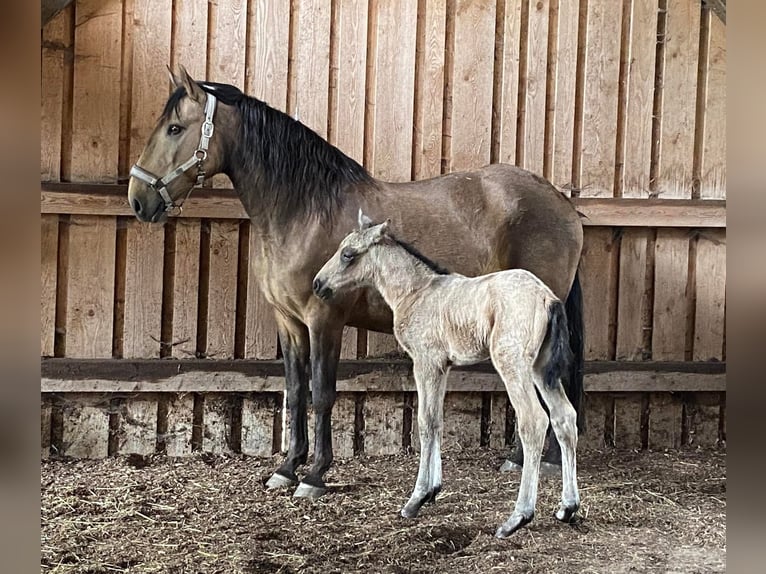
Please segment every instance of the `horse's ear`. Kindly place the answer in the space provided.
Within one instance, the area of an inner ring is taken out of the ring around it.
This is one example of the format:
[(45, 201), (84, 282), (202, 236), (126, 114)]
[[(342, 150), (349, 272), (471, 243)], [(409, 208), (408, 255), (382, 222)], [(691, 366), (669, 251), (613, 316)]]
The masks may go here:
[(204, 90), (194, 81), (183, 66), (184, 65), (179, 65), (181, 83), (186, 90), (189, 97), (197, 102), (201, 104), (205, 102), (206, 96)]
[(182, 82), (180, 78), (173, 72), (169, 65), (166, 65), (169, 77), (170, 82), (174, 90), (182, 86)]
[(391, 218), (387, 218), (381, 225), (380, 223), (380, 234), (383, 235), (387, 233), (391, 222)]
[(358, 217), (359, 231), (367, 229), (372, 226), (373, 223), (371, 219), (363, 213), (360, 207), (358, 213)]

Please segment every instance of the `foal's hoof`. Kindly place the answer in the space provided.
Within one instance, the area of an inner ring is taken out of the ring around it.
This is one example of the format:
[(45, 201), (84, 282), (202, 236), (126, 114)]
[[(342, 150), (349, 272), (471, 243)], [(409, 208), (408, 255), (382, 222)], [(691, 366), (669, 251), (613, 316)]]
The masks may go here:
[(275, 472), (268, 480), (266, 483), (266, 487), (269, 489), (276, 489), (293, 487), (298, 484), (297, 476), (295, 479), (283, 475), (277, 472)]
[(512, 461), (513, 460), (507, 459), (502, 465), (499, 470), (501, 472), (522, 472), (522, 466), (516, 462)]
[(326, 487), (309, 484), (303, 481), (298, 486), (293, 495), (296, 498), (305, 498), (314, 500), (319, 498), (325, 494), (327, 490)]
[(544, 476), (560, 476), (562, 471), (560, 463), (558, 464), (546, 461), (541, 461), (540, 466), (540, 474)]
[(556, 512), (555, 514), (555, 518), (560, 521), (566, 523), (570, 523), (575, 522), (576, 518), (576, 513), (578, 509), (578, 505), (566, 506), (562, 504)]
[(411, 519), (416, 518), (419, 512), (421, 505), (411, 505), (407, 504), (401, 509), (400, 514), (403, 518)]
[(533, 518), (534, 514), (532, 514), (527, 517), (521, 514), (514, 512), (506, 522), (497, 528), (495, 535), (497, 538), (502, 539), (506, 538), (522, 527), (529, 523)]

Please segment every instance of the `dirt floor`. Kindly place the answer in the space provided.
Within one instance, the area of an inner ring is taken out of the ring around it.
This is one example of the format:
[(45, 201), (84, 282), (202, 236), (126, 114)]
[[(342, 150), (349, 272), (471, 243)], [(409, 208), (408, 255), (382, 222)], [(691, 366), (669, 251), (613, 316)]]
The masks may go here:
[(726, 460), (724, 451), (687, 451), (662, 453), (613, 451), (580, 453), (578, 463), (582, 502), (580, 522), (573, 526), (559, 524), (553, 517), (560, 493), (560, 478), (542, 478), (535, 521), (505, 541), (494, 539), (495, 528), (510, 515), (517, 490), (518, 475), (497, 473), (505, 453), (487, 450), (444, 453), (444, 488), (435, 505), (425, 506), (416, 520), (404, 520), (397, 515), (415, 481), (417, 456), (370, 457), (336, 462), (327, 476), (331, 492), (319, 501), (295, 500), (288, 491), (266, 491), (262, 484), (280, 460), (199, 455), (186, 459), (124, 457), (95, 461), (44, 461), (41, 466), (41, 573), (293, 573), (457, 573), (480, 572), (591, 573), (666, 572), (687, 574), (725, 572), (726, 544)]

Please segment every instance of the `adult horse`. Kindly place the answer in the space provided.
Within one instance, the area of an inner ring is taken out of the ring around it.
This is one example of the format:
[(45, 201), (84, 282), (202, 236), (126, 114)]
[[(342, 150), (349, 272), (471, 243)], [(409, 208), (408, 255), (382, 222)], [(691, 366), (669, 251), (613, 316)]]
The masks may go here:
[[(393, 232), (402, 234), (431, 258), (463, 275), (473, 276), (510, 268), (525, 268), (541, 278), (566, 305), (575, 359), (567, 393), (578, 412), (582, 389), (581, 296), (577, 274), (583, 235), (580, 219), (570, 201), (544, 179), (517, 167), (495, 164), (470, 172), (454, 173), (419, 182), (393, 183), (376, 180), (360, 165), (298, 121), (229, 85), (194, 81), (181, 66), (179, 75), (171, 75), (175, 89), (131, 174), (127, 197), (138, 219), (158, 223), (177, 210), (195, 186), (216, 173), (225, 173), (231, 180), (261, 242), (250, 258), (263, 293), (274, 308), (285, 367), (287, 400), (290, 413), (290, 441), (286, 459), (266, 483), (270, 487), (298, 485), (297, 468), (308, 460), (307, 409), (311, 379), (315, 424), (314, 461), (296, 489), (295, 496), (318, 497), (326, 491), (323, 477), (332, 463), (331, 414), (336, 395), (336, 373), (344, 324), (391, 334), (392, 313), (379, 294), (369, 289), (326, 304), (312, 295), (312, 279), (356, 222), (359, 208), (373, 218), (391, 217)], [(552, 462), (561, 464), (558, 447), (545, 454)]]

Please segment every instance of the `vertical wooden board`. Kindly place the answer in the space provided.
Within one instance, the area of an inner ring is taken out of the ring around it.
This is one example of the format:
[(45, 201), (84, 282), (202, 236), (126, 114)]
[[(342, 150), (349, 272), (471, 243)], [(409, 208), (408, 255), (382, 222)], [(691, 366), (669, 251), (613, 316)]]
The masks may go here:
[(438, 176), (441, 172), (442, 127), (443, 113), (446, 17), (446, 3), (442, 0), (426, 0), (418, 3), (419, 34), (416, 44), (415, 114), (414, 125), (415, 135), (412, 172), (415, 180)]
[(613, 420), (611, 414), (612, 404), (612, 398), (602, 393), (588, 393), (582, 407), (585, 409), (586, 423), (586, 432), (578, 436), (578, 449), (603, 449), (605, 446), (605, 436), (607, 420)]
[(328, 117), (329, 87), (331, 0), (294, 0), (293, 5), (293, 15), (294, 35), (292, 42), (290, 88), (288, 92), (289, 113), (323, 137), (327, 137)]
[(508, 397), (507, 393), (491, 393), (490, 427), (489, 434), (489, 447), (495, 449), (501, 449), (506, 447), (506, 423), (508, 407)]
[(725, 326), (726, 262), (726, 242), (725, 231), (709, 230), (698, 238), (696, 257), (696, 295), (693, 357), (695, 361), (719, 360), (723, 359), (723, 345)]
[(545, 147), (547, 68), (549, 17), (551, 0), (540, 0), (529, 4), (527, 27), (527, 39), (524, 116), (522, 124), (524, 127), (521, 166), (538, 174), (543, 174)]
[[(445, 396), (444, 407), (444, 426), (442, 446), (444, 450), (464, 450), (480, 447), (481, 437), (482, 393), (448, 392)], [(413, 427), (417, 426), (413, 420)]]
[(160, 335), (162, 311), (164, 227), (157, 225), (148, 225), (132, 219), (128, 224), (127, 233), (123, 350), (123, 358), (158, 358), (160, 354)]
[[(521, 11), (523, 0), (507, 0), (497, 5), (503, 9), (501, 37), (496, 38), (496, 57), (495, 85), (493, 107), (493, 160), (502, 163), (516, 164), (517, 144), (517, 128), (520, 51), (521, 21)], [(447, 47), (454, 50), (454, 46)]]
[(200, 251), (200, 220), (179, 218), (174, 221), (175, 227), (175, 241), (173, 271), (173, 297), (172, 358), (189, 358), (195, 356), (197, 341), (197, 325)]
[(41, 63), (41, 152), (40, 177), (42, 181), (59, 181), (61, 173), (62, 133), (63, 107), (66, 100), (64, 76), (71, 65), (71, 9), (64, 9), (42, 28)]
[(688, 232), (682, 230), (658, 229), (655, 247), (655, 270), (652, 351), (652, 360), (683, 360), (685, 356), (686, 338), (687, 290), (689, 244)]
[(40, 435), (41, 455), (41, 459), (46, 459), (50, 456), (51, 440), (52, 407), (51, 400), (46, 397), (42, 397), (41, 402), (41, 431)]
[(340, 359), (343, 360), (351, 360), (358, 358), (359, 339), (358, 341), (359, 333), (356, 328), (346, 326), (344, 328), (342, 337)]
[(120, 0), (81, 0), (77, 3), (75, 29), (71, 173), (71, 181), (115, 182), (117, 177), (119, 144), (122, 18), (122, 5)]
[(79, 394), (72, 394), (67, 396), (62, 411), (63, 426), (62, 433), (62, 455), (77, 458), (99, 459), (108, 457), (109, 431), (109, 400), (102, 397)]
[(128, 177), (131, 165), (137, 158), (131, 158), (130, 148), (132, 144), (131, 124), (132, 120), (131, 113), (133, 74), (133, 39), (135, 28), (133, 24), (135, 0), (122, 0), (122, 17), (123, 27), (121, 41), (121, 65), (120, 74), (121, 88), (119, 96), (119, 105), (120, 109), (119, 118), (118, 173), (118, 179), (124, 179)]
[(648, 439), (648, 448), (653, 449), (674, 449), (681, 447), (682, 417), (683, 412), (681, 398), (671, 393), (651, 393), (649, 402)]
[(647, 265), (647, 247), (649, 239), (649, 229), (628, 229), (623, 232), (620, 245), (619, 279), (617, 321), (616, 352), (616, 360), (643, 360), (648, 349), (644, 349), (643, 336), (644, 323), (643, 318), (649, 302), (645, 294)]
[(226, 454), (231, 453), (232, 425), (233, 395), (218, 393), (210, 393), (204, 395), (202, 442), (202, 451), (215, 454)]
[(241, 452), (246, 455), (262, 457), (270, 457), (274, 451), (274, 439), (275, 417), (280, 416), (281, 425), (281, 404), (282, 396), (278, 393), (262, 393), (260, 394), (251, 394), (243, 399), (241, 433)]
[(559, 189), (571, 189), (572, 171), (572, 144), (574, 139), (575, 93), (577, 70), (577, 53), (579, 10), (579, 2), (559, 2), (557, 4), (557, 18), (555, 56), (550, 64), (554, 66), (555, 74), (552, 127), (550, 179)]
[(233, 358), (236, 318), (237, 274), (238, 266), (239, 220), (218, 220), (210, 222), (210, 250), (207, 331), (207, 344), (206, 355), (211, 358)]
[(700, 22), (700, 3), (696, 0), (667, 0), (663, 73), (663, 88), (658, 165), (657, 190), (662, 198), (690, 198), (692, 193), (695, 122)]
[(496, 2), (492, 0), (455, 0), (454, 44), (451, 80), (451, 150), (447, 171), (473, 169), (486, 165), (490, 160), (492, 112), (494, 43)]
[(167, 97), (167, 90), (158, 88), (166, 85), (164, 81), (167, 76), (166, 66), (170, 63), (171, 48), (172, 2), (160, 2), (149, 0), (134, 0), (133, 8), (132, 61), (130, 124), (130, 139), (129, 154), (132, 163), (138, 158), (161, 113)]
[(403, 427), (403, 395), (399, 393), (387, 392), (385, 393), (367, 393), (365, 398), (363, 411), (364, 419), (364, 452), (368, 455), (387, 455), (400, 453), (402, 449)]
[(156, 450), (157, 442), (158, 396), (150, 394), (126, 399), (120, 410), (118, 433), (118, 445), (117, 450), (118, 454), (135, 454), (146, 455), (153, 454)]
[(245, 358), (268, 359), (275, 359), (277, 355), (278, 332), (273, 307), (266, 299), (259, 285), (260, 278), (254, 262), (256, 255), (264, 238), (259, 236), (252, 226), (249, 235), (249, 259), (248, 272), (245, 335)]
[(41, 214), (41, 223), (40, 247), (41, 251), (41, 312), (40, 316), (41, 332), (41, 356), (54, 356), (54, 345), (57, 283), (59, 216), (55, 215)]
[(250, 3), (250, 11), (248, 17), (249, 41), (247, 48), (247, 59), (245, 89), (249, 93), (281, 111), (287, 111), (288, 62), (289, 54), (290, 20), (290, 2), (274, 2), (270, 0), (257, 0)]
[(186, 456), (192, 454), (192, 435), (194, 419), (194, 396), (190, 394), (178, 394), (167, 397), (167, 404), (166, 434), (164, 438), (166, 455), (170, 457)]
[(332, 441), (334, 458), (351, 458), (354, 454), (354, 444), (356, 433), (355, 425), (356, 411), (356, 397), (357, 393), (338, 393), (332, 414)]
[(705, 76), (706, 83), (704, 94), (704, 128), (702, 149), (700, 183), (700, 198), (726, 198), (726, 25), (716, 16), (707, 11), (709, 27)]
[(642, 430), (642, 412), (644, 408), (644, 400), (641, 393), (624, 393), (614, 398), (614, 443), (615, 447), (625, 449), (640, 449), (643, 447)]
[(588, 227), (585, 232), (581, 263), (583, 274), (582, 281), (585, 331), (587, 335), (585, 342), (585, 360), (611, 360), (612, 336), (615, 328), (616, 310), (616, 299), (615, 295), (616, 283), (617, 244), (611, 228), (597, 227)]
[(173, 26), (171, 60), (174, 70), (180, 65), (184, 66), (192, 77), (196, 79), (204, 79), (207, 75), (208, 7), (210, 3), (208, 0), (184, 0), (184, 2), (173, 2)]
[(620, 35), (622, 16), (622, 3), (611, 0), (589, 0), (587, 12), (587, 27), (584, 65), (583, 120), (579, 128), (582, 132), (582, 143), (579, 179), (582, 197), (609, 197), (613, 195), (615, 167), (620, 50)]
[(689, 394), (685, 404), (687, 417), (688, 437), (689, 446), (696, 447), (716, 447), (719, 443), (719, 435), (721, 408), (721, 401), (719, 393), (698, 393)]
[(649, 191), (652, 139), (653, 105), (654, 94), (658, 12), (656, 2), (630, 2), (630, 36), (628, 40), (628, 61), (626, 94), (625, 125), (622, 144), (624, 148), (622, 197), (647, 197)]
[(96, 358), (111, 357), (112, 352), (116, 219), (112, 217), (91, 216), (87, 215), (79, 216), (72, 215), (70, 221), (69, 236), (66, 329), (66, 356), (72, 358)]

